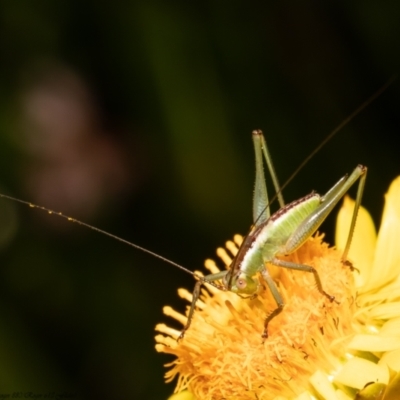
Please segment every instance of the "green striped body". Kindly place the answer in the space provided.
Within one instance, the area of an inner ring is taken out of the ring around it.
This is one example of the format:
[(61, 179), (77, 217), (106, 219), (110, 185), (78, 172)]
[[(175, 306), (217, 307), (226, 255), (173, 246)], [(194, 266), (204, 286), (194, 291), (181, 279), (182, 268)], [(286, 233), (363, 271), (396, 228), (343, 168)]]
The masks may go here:
[[(257, 285), (253, 278), (256, 274), (265, 268), (265, 262), (272, 261), (279, 255), (284, 255), (293, 252), (306, 241), (311, 234), (299, 228), (305, 221), (309, 221), (309, 218), (321, 203), (321, 199), (319, 195), (315, 193), (310, 194), (285, 206), (279, 210), (263, 223), (255, 226), (245, 239), (240, 248), (238, 253), (233, 261), (224, 281), (227, 289), (239, 294), (252, 295), (257, 291)], [(291, 247), (291, 243), (297, 243), (296, 249)]]

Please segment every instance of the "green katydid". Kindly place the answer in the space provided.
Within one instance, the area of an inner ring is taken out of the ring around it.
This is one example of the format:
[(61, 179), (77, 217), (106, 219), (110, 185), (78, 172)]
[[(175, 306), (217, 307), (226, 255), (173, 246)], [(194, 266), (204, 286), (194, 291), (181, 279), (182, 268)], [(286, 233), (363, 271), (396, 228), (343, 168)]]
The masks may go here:
[[(260, 273), (276, 301), (277, 307), (265, 317), (263, 339), (268, 336), (268, 323), (283, 310), (284, 304), (281, 296), (267, 268), (267, 263), (285, 268), (312, 273), (315, 279), (318, 291), (330, 300), (334, 301), (334, 296), (325, 292), (317, 272), (312, 266), (305, 265), (279, 260), (277, 256), (290, 254), (303, 245), (318, 228), (335, 206), (355, 182), (360, 178), (352, 220), (346, 246), (342, 258), (345, 263), (348, 252), (365, 183), (367, 168), (359, 164), (350, 176), (343, 176), (323, 197), (314, 192), (300, 199), (285, 205), (282, 193), (263, 134), (260, 130), (254, 130), (253, 135), (256, 165), (256, 173), (253, 203), (253, 225), (239, 249), (229, 269), (218, 273), (201, 277), (184, 267), (149, 250), (95, 227), (60, 213), (1, 193), (1, 197), (22, 203), (57, 215), (123, 242), (133, 247), (150, 254), (195, 276), (198, 280), (194, 288), (193, 297), (186, 324), (179, 338), (181, 340), (190, 326), (201, 287), (205, 282), (222, 290), (234, 292), (243, 297), (249, 297), (256, 296), (260, 286), (254, 278)], [(276, 191), (280, 209), (271, 216), (263, 165), (264, 158), (271, 176)], [(222, 284), (215, 283), (220, 280)]]
[[(207, 283), (225, 291), (231, 291), (243, 297), (255, 297), (260, 286), (254, 278), (260, 273), (276, 301), (277, 307), (265, 317), (263, 339), (268, 336), (268, 323), (283, 310), (284, 304), (281, 296), (269, 272), (266, 264), (270, 263), (280, 267), (312, 273), (315, 279), (318, 291), (330, 300), (334, 302), (334, 296), (325, 292), (317, 272), (312, 266), (305, 265), (279, 260), (277, 256), (290, 254), (303, 245), (318, 228), (335, 206), (354, 183), (360, 178), (352, 220), (346, 246), (342, 258), (344, 263), (348, 253), (365, 182), (367, 168), (359, 164), (350, 176), (343, 176), (325, 195), (321, 196), (314, 192), (285, 206), (282, 193), (263, 134), (260, 130), (255, 130), (252, 135), (254, 144), (256, 165), (256, 174), (253, 204), (253, 225), (239, 249), (237, 254), (228, 270), (202, 277), (184, 267), (149, 250), (105, 231), (63, 214), (1, 193), (0, 197), (8, 199), (34, 207), (59, 216), (111, 237), (173, 265), (194, 276), (197, 280), (193, 293), (193, 297), (186, 324), (178, 339), (182, 339), (185, 333), (190, 326), (202, 284)], [(273, 181), (280, 209), (271, 216), (263, 166), (264, 158)], [(324, 144), (337, 130), (325, 139)]]
[[(276, 256), (291, 254), (305, 243), (316, 231), (335, 206), (355, 182), (360, 179), (352, 218), (346, 245), (342, 257), (342, 262), (352, 268), (351, 263), (347, 261), (347, 257), (365, 184), (367, 170), (366, 166), (358, 165), (350, 175), (342, 177), (325, 195), (321, 196), (314, 192), (285, 206), (282, 194), (282, 190), (301, 168), (340, 130), (361, 111), (374, 100), (395, 80), (393, 76), (389, 81), (339, 124), (303, 162), (286, 182), (280, 187), (263, 134), (260, 130), (253, 131), (253, 137), (256, 165), (256, 173), (253, 203), (253, 225), (241, 245), (228, 270), (206, 276), (199, 279), (195, 286), (186, 324), (178, 339), (182, 339), (190, 326), (201, 287), (204, 283), (210, 283), (222, 290), (231, 291), (243, 297), (256, 297), (259, 285), (254, 278), (259, 272), (276, 300), (277, 307), (265, 317), (262, 338), (268, 338), (268, 323), (283, 310), (284, 302), (267, 268), (267, 263), (284, 268), (312, 273), (314, 277), (319, 292), (333, 302), (334, 296), (324, 291), (317, 271), (311, 266), (279, 260)], [(279, 210), (271, 216), (263, 166), (263, 156), (269, 170), (280, 206)], [(222, 281), (222, 285), (215, 285), (215, 281)]]
[[(342, 177), (325, 195), (321, 196), (314, 192), (287, 205), (283, 201), (282, 190), (294, 176), (310, 159), (321, 148), (341, 129), (362, 110), (380, 95), (392, 82), (394, 77), (380, 89), (351, 114), (334, 130), (321, 143), (304, 161), (283, 186), (279, 185), (263, 134), (258, 130), (253, 132), (253, 138), (256, 162), (256, 175), (253, 205), (253, 225), (239, 249), (237, 254), (228, 270), (202, 277), (182, 266), (158, 254), (103, 230), (45, 207), (36, 205), (5, 194), (0, 194), (0, 198), (4, 198), (46, 211), (113, 238), (162, 260), (194, 276), (197, 280), (193, 294), (193, 299), (189, 312), (187, 322), (179, 338), (181, 339), (190, 326), (201, 286), (206, 282), (222, 290), (234, 292), (243, 297), (257, 296), (258, 284), (253, 278), (260, 273), (275, 299), (277, 306), (271, 313), (266, 316), (264, 324), (263, 338), (268, 337), (268, 323), (283, 310), (284, 304), (281, 296), (265, 264), (270, 263), (280, 267), (313, 273), (319, 293), (334, 302), (334, 296), (325, 292), (322, 285), (317, 271), (311, 266), (286, 262), (278, 259), (277, 256), (290, 254), (303, 245), (308, 238), (315, 232), (335, 206), (354, 183), (359, 180), (357, 196), (347, 242), (342, 258), (345, 264), (352, 237), (365, 183), (367, 168), (359, 164), (350, 175)], [(271, 216), (263, 166), (263, 158), (267, 165), (273, 182), (280, 207), (278, 211)]]
[[(276, 302), (277, 306), (265, 319), (262, 337), (268, 338), (268, 323), (283, 310), (284, 302), (268, 270), (268, 263), (285, 268), (312, 273), (315, 279), (318, 291), (332, 302), (335, 298), (324, 290), (317, 271), (311, 266), (281, 260), (276, 257), (291, 254), (305, 243), (315, 232), (335, 206), (358, 179), (359, 183), (355, 205), (346, 246), (342, 258), (343, 263), (347, 263), (347, 257), (365, 183), (367, 168), (361, 165), (357, 166), (350, 176), (343, 176), (323, 197), (314, 192), (285, 206), (281, 191), (264, 136), (260, 130), (254, 130), (253, 137), (256, 165), (256, 173), (253, 203), (253, 225), (240, 247), (228, 270), (205, 276), (196, 283), (186, 325), (179, 337), (180, 340), (190, 326), (196, 304), (200, 294), (200, 289), (203, 284), (218, 281), (223, 281), (220, 289), (233, 292), (243, 297), (251, 297), (256, 296), (260, 286), (255, 275), (260, 274), (271, 292)], [(280, 209), (271, 216), (263, 165), (263, 158), (265, 158), (278, 198)]]

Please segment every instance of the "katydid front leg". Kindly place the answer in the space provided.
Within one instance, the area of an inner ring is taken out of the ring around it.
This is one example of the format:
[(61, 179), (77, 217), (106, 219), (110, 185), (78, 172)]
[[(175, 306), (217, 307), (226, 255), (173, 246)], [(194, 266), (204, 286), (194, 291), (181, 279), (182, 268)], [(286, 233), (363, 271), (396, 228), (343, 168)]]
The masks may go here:
[[(184, 336), (186, 332), (189, 328), (191, 324), (197, 301), (200, 295), (201, 286), (207, 283), (211, 283), (219, 280), (224, 279), (228, 271), (222, 271), (217, 273), (208, 275), (199, 279), (196, 283), (193, 292), (192, 296), (192, 300), (187, 319), (187, 321), (177, 340), (179, 342)], [(224, 291), (226, 290), (225, 286), (222, 286), (214, 284), (214, 286)]]

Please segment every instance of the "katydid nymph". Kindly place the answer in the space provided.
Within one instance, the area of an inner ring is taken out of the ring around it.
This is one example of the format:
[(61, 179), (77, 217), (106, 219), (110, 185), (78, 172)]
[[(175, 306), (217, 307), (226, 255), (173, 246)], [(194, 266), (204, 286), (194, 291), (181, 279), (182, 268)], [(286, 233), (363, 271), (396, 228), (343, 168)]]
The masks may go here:
[[(283, 188), (310, 159), (318, 151), (340, 130), (361, 111), (381, 94), (392, 83), (394, 77), (346, 118), (337, 128), (333, 130), (300, 166), (284, 185), (280, 187), (264, 137), (260, 130), (253, 131), (253, 140), (255, 152), (256, 172), (253, 206), (253, 225), (241, 245), (228, 270), (203, 277), (176, 263), (158, 254), (103, 230), (53, 210), (1, 193), (0, 198), (12, 200), (59, 216), (115, 239), (164, 261), (192, 275), (197, 279), (186, 323), (178, 339), (182, 339), (190, 326), (202, 285), (206, 283), (225, 291), (231, 291), (242, 297), (256, 297), (261, 285), (256, 277), (261, 276), (276, 302), (276, 308), (267, 314), (264, 321), (264, 329), (261, 333), (262, 339), (268, 338), (268, 324), (284, 309), (284, 303), (275, 283), (268, 270), (268, 263), (284, 268), (313, 274), (318, 292), (331, 302), (335, 300), (334, 293), (327, 293), (324, 289), (317, 271), (311, 266), (281, 260), (277, 257), (292, 253), (303, 245), (315, 232), (335, 206), (339, 202), (354, 183), (359, 180), (357, 195), (346, 245), (342, 257), (342, 262), (350, 266), (347, 257), (365, 184), (367, 168), (359, 164), (350, 175), (342, 177), (327, 193), (321, 196), (314, 192), (300, 199), (285, 205), (282, 193)], [(264, 159), (270, 173), (280, 207), (278, 211), (270, 216), (270, 202), (268, 197), (263, 165)]]
[[(347, 242), (342, 258), (342, 263), (347, 263), (347, 256), (365, 183), (367, 168), (359, 164), (350, 175), (342, 177), (326, 194), (321, 196), (314, 192), (290, 203), (285, 205), (282, 193), (263, 134), (259, 129), (252, 132), (255, 153), (256, 175), (253, 202), (253, 225), (241, 245), (228, 270), (202, 277), (184, 267), (149, 250), (105, 231), (63, 214), (1, 193), (0, 197), (19, 202), (51, 213), (111, 237), (160, 259), (194, 276), (197, 280), (193, 293), (192, 301), (189, 311), (187, 321), (178, 339), (183, 339), (185, 332), (189, 329), (200, 293), (201, 286), (206, 283), (211, 285), (221, 290), (234, 292), (242, 297), (256, 297), (261, 285), (256, 276), (261, 275), (276, 303), (276, 308), (266, 315), (264, 322), (264, 329), (261, 335), (263, 339), (268, 338), (268, 323), (284, 309), (284, 303), (276, 285), (268, 270), (268, 263), (280, 267), (313, 274), (318, 291), (330, 301), (334, 301), (334, 295), (325, 291), (318, 274), (314, 267), (281, 260), (277, 257), (292, 253), (304, 244), (315, 232), (335, 206), (339, 202), (354, 183), (359, 180), (358, 190)], [(268, 197), (263, 165), (265, 161), (268, 168), (276, 193), (280, 209), (270, 216), (270, 202)]]
[[(256, 278), (259, 273), (270, 290), (277, 306), (265, 318), (262, 338), (266, 339), (268, 335), (268, 323), (283, 310), (284, 303), (276, 285), (268, 270), (268, 263), (280, 267), (305, 272), (313, 274), (318, 291), (330, 301), (334, 301), (335, 297), (324, 290), (317, 271), (311, 266), (281, 260), (277, 257), (291, 254), (304, 244), (316, 231), (335, 206), (339, 202), (354, 183), (359, 180), (358, 190), (347, 242), (342, 257), (342, 262), (348, 264), (346, 259), (348, 254), (365, 183), (367, 168), (359, 164), (350, 175), (342, 177), (327, 193), (322, 196), (314, 192), (302, 198), (285, 205), (281, 191), (264, 136), (260, 130), (254, 130), (253, 137), (256, 165), (256, 173), (253, 203), (253, 225), (241, 245), (228, 270), (205, 276), (196, 283), (187, 322), (178, 339), (182, 339), (185, 333), (189, 329), (202, 284), (223, 281), (220, 289), (233, 292), (242, 297), (256, 297), (261, 286)], [(263, 163), (264, 158), (273, 181), (280, 207), (278, 211), (270, 215), (269, 201), (265, 179)]]

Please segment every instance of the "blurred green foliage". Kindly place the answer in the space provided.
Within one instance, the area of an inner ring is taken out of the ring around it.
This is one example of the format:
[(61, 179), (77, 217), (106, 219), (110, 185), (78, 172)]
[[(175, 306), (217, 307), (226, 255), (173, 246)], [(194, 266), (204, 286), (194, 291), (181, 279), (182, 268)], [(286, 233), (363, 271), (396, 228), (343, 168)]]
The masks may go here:
[[(228, 2), (141, 1), (121, 2), (7, 0), (0, 2), (0, 191), (33, 201), (47, 199), (44, 205), (72, 215), (146, 247), (192, 269), (200, 268), (204, 259), (213, 256), (215, 248), (238, 232), (245, 233), (251, 222), (251, 203), (254, 168), (250, 131), (256, 128), (264, 129), (280, 180), (284, 181), (332, 129), (399, 70), (400, 10), (395, 1)], [(176, 297), (177, 287), (192, 287), (193, 279), (168, 265), (110, 239), (30, 208), (1, 200), (0, 207), (0, 394), (56, 392), (86, 399), (164, 399), (174, 388), (163, 383), (164, 364), (170, 359), (154, 352), (154, 324), (168, 319), (162, 316), (162, 305), (170, 304), (183, 312), (185, 304)], [(383, 203), (383, 195), (392, 179), (400, 173), (399, 150), (399, 84), (398, 80), (329, 143), (291, 182), (284, 194), (289, 201), (315, 190), (323, 192), (359, 162), (369, 167), (364, 201), (378, 224)], [(73, 152), (58, 140), (57, 133), (60, 129), (67, 135), (77, 124), (74, 114), (87, 121), (90, 140)], [(116, 167), (103, 182), (90, 177), (108, 173), (108, 164)], [(71, 200), (75, 195), (87, 202), (86, 208)], [(333, 217), (324, 227), (332, 238)], [(104, 167), (98, 167), (103, 160), (112, 160)], [(91, 168), (99, 173), (84, 175)], [(43, 159), (43, 148), (51, 152)], [(95, 167), (88, 162), (95, 156)]]

